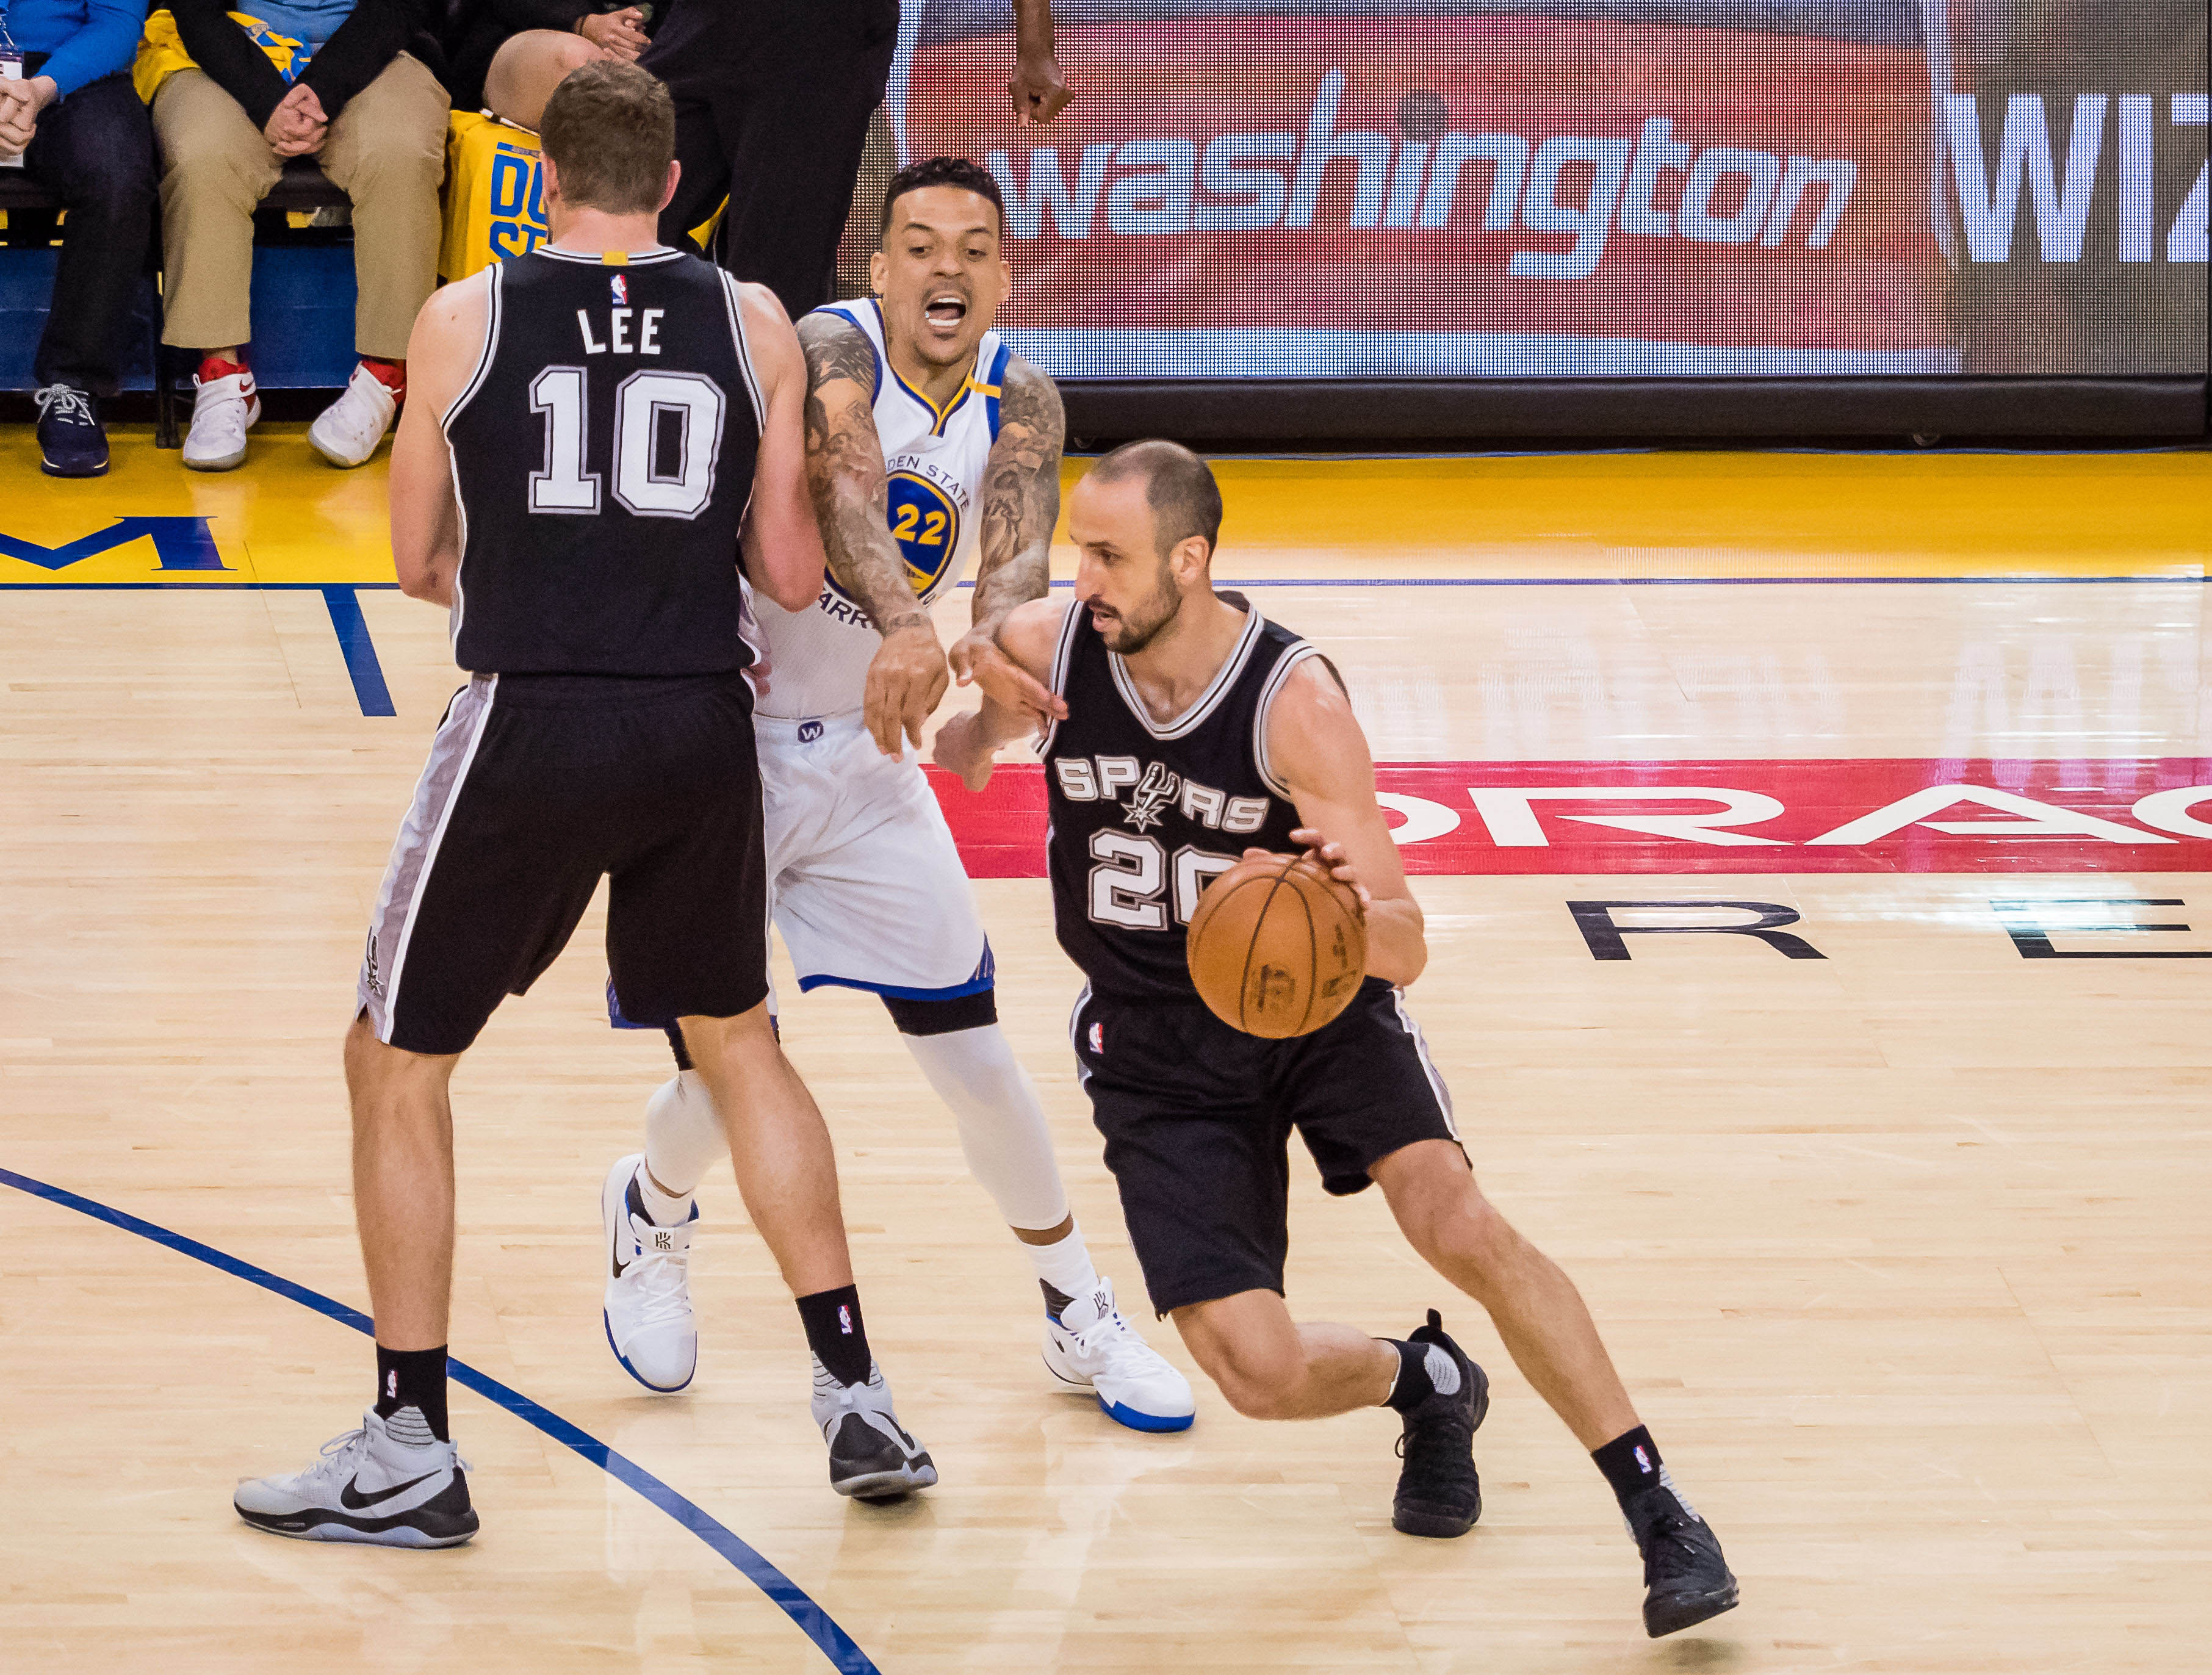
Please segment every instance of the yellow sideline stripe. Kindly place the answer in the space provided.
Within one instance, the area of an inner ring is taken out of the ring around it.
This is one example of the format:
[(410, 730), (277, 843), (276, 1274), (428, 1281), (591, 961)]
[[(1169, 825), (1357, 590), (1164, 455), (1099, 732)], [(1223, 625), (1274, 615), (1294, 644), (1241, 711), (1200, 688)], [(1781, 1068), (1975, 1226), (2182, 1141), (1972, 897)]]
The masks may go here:
[[(2212, 564), (2212, 457), (2202, 452), (2049, 455), (1849, 455), (1660, 452), (1527, 457), (1340, 459), (1238, 458), (1215, 462), (1226, 506), (1221, 568), (1224, 575), (1379, 574), (1635, 578), (2007, 575), (2203, 575)], [(43, 477), (27, 427), (0, 434), (0, 534), (54, 549), (132, 516), (203, 516), (225, 570), (164, 573), (149, 539), (117, 547), (56, 570), (0, 555), (0, 582), (356, 585), (392, 582), (383, 457), (356, 472), (334, 470), (309, 449), (302, 424), (262, 424), (246, 467), (224, 475), (194, 475), (152, 446), (148, 427), (117, 427), (111, 475), (82, 482)], [(1065, 580), (1074, 562), (1063, 522), (1054, 571)], [(1076, 458), (1063, 469), (1070, 486), (1091, 464)]]

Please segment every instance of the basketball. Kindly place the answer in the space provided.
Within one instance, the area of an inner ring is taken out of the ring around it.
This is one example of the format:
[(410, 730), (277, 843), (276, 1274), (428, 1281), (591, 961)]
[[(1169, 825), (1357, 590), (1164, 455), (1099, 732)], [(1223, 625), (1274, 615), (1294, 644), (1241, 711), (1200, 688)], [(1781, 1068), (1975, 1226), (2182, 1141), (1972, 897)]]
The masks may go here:
[(1187, 959), (1192, 980), (1204, 1002), (1221, 1020), (1249, 1035), (1274, 1040), (1310, 1034), (1332, 1022), (1356, 994), (1366, 969), (1365, 930), (1351, 889), (1328, 877), (1318, 865), (1297, 856), (1269, 855), (1241, 862), (1216, 878), (1202, 895), (1188, 931)]

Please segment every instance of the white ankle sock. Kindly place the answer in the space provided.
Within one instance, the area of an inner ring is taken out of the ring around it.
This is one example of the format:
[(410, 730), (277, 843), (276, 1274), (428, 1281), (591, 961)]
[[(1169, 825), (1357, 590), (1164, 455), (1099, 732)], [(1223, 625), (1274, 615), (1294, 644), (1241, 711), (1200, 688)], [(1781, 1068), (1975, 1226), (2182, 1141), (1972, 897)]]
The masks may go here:
[(1043, 1246), (1024, 1244), (1024, 1249), (1030, 1258), (1042, 1283), (1070, 1299), (1085, 1295), (1096, 1289), (1099, 1281), (1079, 1226), (1054, 1244)]
[[(696, 1070), (686, 1070), (657, 1090), (649, 1101), (646, 1114), (645, 1164), (651, 1179), (641, 1179), (641, 1189), (658, 1221), (661, 1217), (653, 1199), (681, 1205), (670, 1226), (689, 1215), (690, 1196), (717, 1159), (727, 1156), (727, 1142), (712, 1099)], [(653, 1181), (668, 1189), (665, 1194), (655, 1192)]]
[(672, 1228), (683, 1225), (690, 1218), (694, 1203), (693, 1194), (687, 1193), (678, 1196), (664, 1193), (656, 1186), (649, 1167), (641, 1166), (636, 1176), (640, 1199), (649, 1217), (656, 1225)]

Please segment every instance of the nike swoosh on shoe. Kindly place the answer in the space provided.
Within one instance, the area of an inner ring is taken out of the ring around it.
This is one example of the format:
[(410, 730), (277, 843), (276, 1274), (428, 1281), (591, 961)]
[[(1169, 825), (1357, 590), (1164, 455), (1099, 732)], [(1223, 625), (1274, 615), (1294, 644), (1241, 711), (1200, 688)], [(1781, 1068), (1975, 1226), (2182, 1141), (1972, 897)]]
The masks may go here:
[(357, 1475), (342, 1488), (339, 1497), (341, 1505), (349, 1510), (358, 1510), (376, 1506), (441, 1474), (439, 1471), (434, 1471), (409, 1482), (398, 1484), (374, 1495), (364, 1496), (356, 1493)]

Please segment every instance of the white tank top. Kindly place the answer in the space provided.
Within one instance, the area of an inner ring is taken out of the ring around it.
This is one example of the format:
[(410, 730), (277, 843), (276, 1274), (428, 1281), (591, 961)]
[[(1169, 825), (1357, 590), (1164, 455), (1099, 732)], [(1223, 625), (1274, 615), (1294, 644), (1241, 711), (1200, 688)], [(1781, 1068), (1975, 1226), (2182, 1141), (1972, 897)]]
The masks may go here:
[[(969, 379), (942, 410), (899, 376), (887, 359), (881, 310), (872, 299), (836, 304), (819, 311), (849, 321), (867, 337), (875, 356), (874, 422), (883, 446), (888, 477), (887, 515), (917, 599), (926, 607), (962, 580), (978, 542), (978, 496), (1000, 423), (1001, 383), (1012, 353), (994, 330), (982, 335)], [(752, 594), (753, 640), (769, 666), (767, 693), (756, 707), (760, 715), (793, 719), (836, 716), (862, 708), (867, 669), (881, 642), (878, 629), (832, 577), (825, 576), (825, 586), (811, 608), (793, 614), (758, 593)]]

